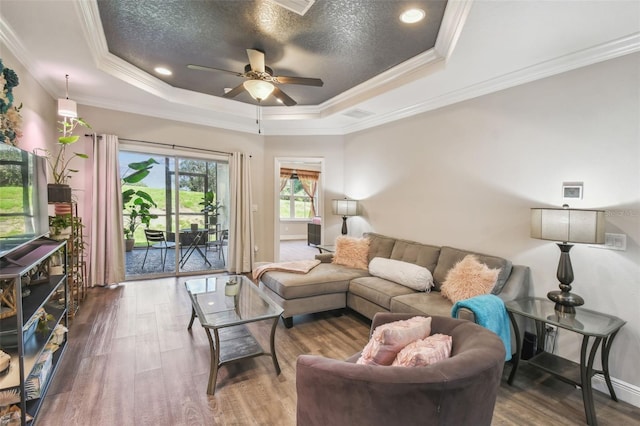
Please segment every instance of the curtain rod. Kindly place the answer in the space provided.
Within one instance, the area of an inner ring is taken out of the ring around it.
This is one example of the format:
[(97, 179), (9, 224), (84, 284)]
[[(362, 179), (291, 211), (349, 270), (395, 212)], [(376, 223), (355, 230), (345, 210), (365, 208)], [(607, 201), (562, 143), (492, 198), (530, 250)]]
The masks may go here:
[[(166, 143), (146, 141), (142, 140), (122, 138), (119, 138), (119, 140), (124, 141), (155, 145), (159, 145), (169, 147), (172, 149), (180, 148), (183, 149), (208, 152), (212, 153), (228, 155), (232, 155), (232, 153), (228, 152), (208, 149), (198, 148)], [(95, 135), (100, 139), (103, 135)], [(85, 134), (85, 136), (94, 136), (91, 134)]]

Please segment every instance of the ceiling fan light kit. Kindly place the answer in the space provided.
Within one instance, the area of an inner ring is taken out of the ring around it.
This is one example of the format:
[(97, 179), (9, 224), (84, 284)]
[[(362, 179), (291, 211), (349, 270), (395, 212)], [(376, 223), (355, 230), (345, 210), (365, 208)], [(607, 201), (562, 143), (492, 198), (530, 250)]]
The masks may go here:
[(269, 95), (274, 91), (275, 87), (274, 85), (266, 81), (262, 80), (248, 80), (243, 83), (244, 89), (256, 100), (259, 102), (268, 98)]
[(318, 78), (311, 78), (288, 76), (274, 76), (271, 68), (265, 65), (265, 56), (264, 52), (254, 49), (247, 49), (246, 52), (250, 63), (244, 67), (244, 72), (238, 72), (200, 65), (190, 64), (186, 66), (190, 69), (199, 71), (222, 72), (228, 73), (238, 77), (242, 77), (248, 79), (231, 90), (225, 90), (223, 97), (231, 99), (245, 91), (260, 104), (272, 95), (278, 102), (288, 106), (293, 106), (298, 103), (276, 86), (280, 84), (293, 84), (320, 87), (324, 84), (322, 80)]

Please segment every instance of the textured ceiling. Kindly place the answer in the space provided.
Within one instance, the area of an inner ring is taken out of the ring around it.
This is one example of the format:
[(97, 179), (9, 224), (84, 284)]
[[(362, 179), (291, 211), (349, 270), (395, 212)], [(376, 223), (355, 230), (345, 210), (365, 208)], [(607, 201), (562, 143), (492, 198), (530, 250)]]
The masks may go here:
[[(243, 82), (243, 78), (220, 72), (210, 72), (186, 69), (188, 63), (241, 72), (248, 62), (246, 49), (251, 48), (265, 52), (266, 65), (273, 69), (275, 75), (320, 78), (325, 82), (323, 88), (294, 85), (280, 85), (281, 89), (302, 105), (318, 105), (421, 53), (434, 47), (447, 1), (341, 0), (317, 0), (303, 17), (268, 1), (235, 1), (99, 0), (98, 6), (109, 52), (175, 87), (222, 97), (225, 88), (232, 88)], [(411, 7), (419, 7), (426, 11), (426, 19), (418, 24), (409, 25), (401, 23), (398, 18), (401, 12)], [(168, 67), (174, 74), (168, 77), (158, 75), (153, 69), (158, 66)], [(238, 101), (255, 103), (246, 92), (233, 98)], [(262, 105), (280, 105), (270, 98)]]

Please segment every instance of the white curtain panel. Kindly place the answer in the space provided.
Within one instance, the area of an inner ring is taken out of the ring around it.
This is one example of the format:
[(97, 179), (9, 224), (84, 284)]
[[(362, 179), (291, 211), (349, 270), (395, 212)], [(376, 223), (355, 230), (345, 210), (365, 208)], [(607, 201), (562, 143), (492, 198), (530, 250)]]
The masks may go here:
[(229, 272), (237, 274), (251, 272), (254, 258), (254, 229), (252, 211), (252, 200), (250, 155), (236, 152), (231, 155), (230, 173), (231, 177), (230, 188), (230, 214), (229, 235), (228, 268)]
[(118, 137), (114, 135), (104, 135), (100, 137), (94, 136), (93, 145), (93, 175), (91, 244), (90, 281), (91, 286), (116, 284), (125, 280), (125, 266), (122, 209), (122, 196), (118, 157), (119, 153), (119, 146)]

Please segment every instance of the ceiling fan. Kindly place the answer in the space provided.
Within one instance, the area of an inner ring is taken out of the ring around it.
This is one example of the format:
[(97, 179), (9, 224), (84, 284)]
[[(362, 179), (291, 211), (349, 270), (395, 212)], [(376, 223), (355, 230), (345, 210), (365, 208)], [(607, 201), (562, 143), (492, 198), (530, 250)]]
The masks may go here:
[(263, 101), (271, 94), (277, 99), (287, 106), (292, 106), (298, 103), (277, 87), (277, 84), (293, 84), (323, 87), (323, 80), (316, 78), (310, 78), (286, 76), (274, 76), (271, 68), (265, 65), (265, 57), (264, 52), (254, 49), (246, 49), (249, 60), (249, 64), (246, 65), (243, 73), (237, 72), (211, 67), (191, 64), (186, 66), (190, 69), (197, 70), (229, 73), (239, 77), (243, 77), (248, 79), (241, 84), (237, 86), (223, 95), (224, 98), (232, 98), (246, 90), (251, 96), (259, 102)]

